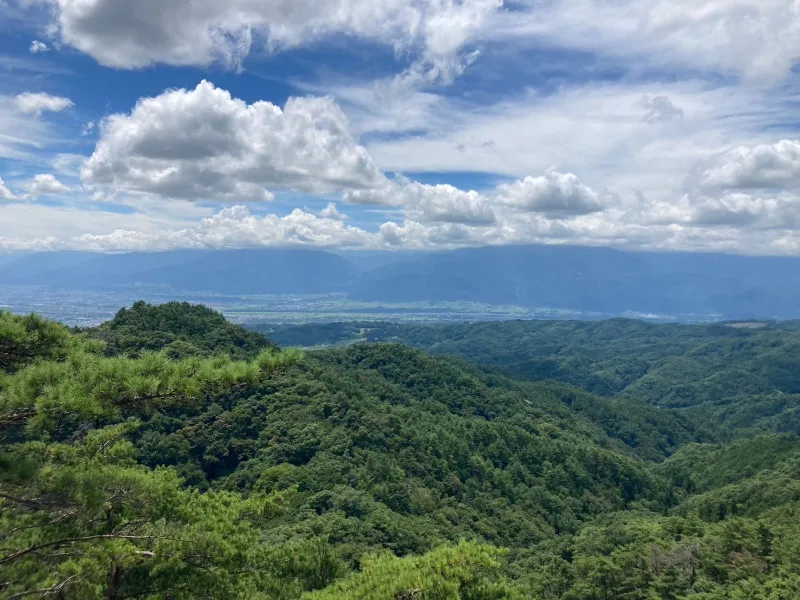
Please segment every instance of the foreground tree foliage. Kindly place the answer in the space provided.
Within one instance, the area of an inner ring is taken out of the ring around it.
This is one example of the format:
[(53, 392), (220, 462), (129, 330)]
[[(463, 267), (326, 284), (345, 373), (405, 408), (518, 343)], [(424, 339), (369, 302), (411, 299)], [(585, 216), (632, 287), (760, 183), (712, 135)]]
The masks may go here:
[(302, 600), (334, 600), (342, 598), (356, 598), (366, 600), (388, 600), (420, 598), (427, 600), (470, 600), (523, 599), (520, 589), (502, 580), (501, 571), (503, 552), (489, 546), (472, 543), (462, 543), (457, 546), (443, 546), (421, 557), (398, 558), (388, 553), (365, 557), (362, 561), (360, 573), (349, 577), (322, 591), (309, 593), (302, 596)]
[(5, 311), (0, 311), (0, 372), (11, 373), (37, 359), (51, 359), (56, 360), (63, 359), (74, 348), (84, 346), (86, 342), (71, 336), (69, 330), (62, 325), (51, 322), (37, 315), (32, 314), (24, 317), (16, 317)]
[(245, 499), (225, 492), (201, 494), (186, 487), (173, 471), (165, 469), (150, 470), (137, 464), (133, 444), (123, 439), (140, 425), (133, 421), (91, 432), (78, 444), (53, 444), (31, 443), (18, 446), (3, 458), (6, 467), (1, 498), (3, 547), (12, 550), (0, 559), (0, 565), (11, 578), (5, 585), (9, 594), (41, 593), (79, 598), (117, 598), (166, 595), (183, 598), (210, 597), (251, 597), (269, 582), (272, 565), (266, 548), (261, 548), (258, 523), (271, 517), (274, 500), (257, 494)]
[[(516, 381), (457, 360), (438, 358), (395, 344), (358, 345), (345, 349), (302, 353), (261, 342), (232, 356), (207, 341), (225, 337), (230, 327), (222, 320), (220, 333), (206, 325), (221, 320), (186, 304), (163, 308), (135, 305), (136, 341), (105, 345), (96, 332), (76, 333), (36, 317), (0, 316), (0, 598), (214, 598), (410, 600), (563, 599), (567, 600), (790, 599), (800, 597), (800, 443), (795, 434), (743, 436), (729, 443), (712, 423), (698, 423), (631, 398), (603, 399), (564, 384)], [(182, 352), (160, 342), (167, 329), (180, 337)]]

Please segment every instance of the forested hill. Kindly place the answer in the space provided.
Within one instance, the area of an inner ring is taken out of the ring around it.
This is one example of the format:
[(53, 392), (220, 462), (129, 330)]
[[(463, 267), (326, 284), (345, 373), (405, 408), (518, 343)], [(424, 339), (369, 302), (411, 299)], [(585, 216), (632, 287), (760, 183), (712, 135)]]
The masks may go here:
[[(35, 317), (17, 317), (0, 311), (0, 574), (0, 594), (8, 597), (121, 598), (221, 598), (385, 600), (622, 599), (780, 600), (800, 597), (800, 442), (795, 435), (764, 435), (721, 445), (713, 429), (631, 398), (602, 399), (562, 383), (516, 381), (454, 358), (434, 356), (396, 344), (372, 344), (303, 353), (266, 347), (239, 361), (201, 344), (211, 333), (189, 326), (202, 311), (171, 305), (166, 323), (139, 330), (141, 347), (117, 347)], [(180, 356), (148, 338), (170, 331), (188, 345)], [(139, 306), (157, 324), (164, 313)]]
[(362, 341), (389, 341), (409, 345), (437, 355), (453, 355), (492, 367), (513, 378), (527, 380), (553, 380), (572, 384), (595, 394), (641, 401), (658, 407), (685, 409), (694, 418), (736, 429), (758, 429), (780, 432), (800, 432), (800, 322), (753, 322), (700, 325), (655, 324), (618, 318), (609, 321), (517, 321), (447, 325), (419, 325), (388, 323), (342, 323), (289, 326), (262, 326), (261, 330), (281, 343), (297, 346), (338, 345)]
[(201, 355), (227, 354), (234, 358), (251, 358), (266, 348), (278, 349), (276, 345), (264, 336), (228, 322), (221, 314), (202, 305), (174, 302), (156, 306), (139, 301), (130, 308), (122, 308), (113, 319), (96, 328), (89, 331), (89, 336), (103, 340), (106, 344), (106, 353), (111, 355), (136, 353), (146, 350), (156, 351), (163, 350), (173, 357)]

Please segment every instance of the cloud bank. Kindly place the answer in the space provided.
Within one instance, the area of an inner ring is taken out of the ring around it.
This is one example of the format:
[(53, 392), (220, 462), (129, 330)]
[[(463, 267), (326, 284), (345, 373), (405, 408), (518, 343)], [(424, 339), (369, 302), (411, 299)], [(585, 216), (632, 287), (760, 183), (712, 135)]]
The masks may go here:
[[(715, 250), (760, 253), (800, 253), (800, 147), (795, 105), (800, 82), (792, 69), (800, 57), (800, 1), (792, 0), (468, 0), (258, 0), (140, 0), (13, 0), (13, 4), (47, 8), (20, 39), (42, 38), (22, 46), (0, 106), (0, 156), (11, 165), (0, 170), (0, 249), (78, 248), (105, 251), (213, 247), (302, 245), (357, 248), (448, 248), (481, 244), (574, 243), (650, 249)], [(295, 92), (234, 83), (229, 91), (204, 80), (194, 87), (140, 92), (99, 109), (101, 101), (51, 86), (54, 95), (38, 92), (42, 74), (59, 81), (51, 61), (80, 53), (137, 81), (158, 73), (196, 74), (180, 67), (205, 68), (226, 83), (265, 59), (273, 67), (277, 56), (294, 66), (319, 49), (347, 55), (348, 61), (312, 64), (313, 74), (267, 73)], [(252, 98), (281, 97), (279, 104)], [(388, 64), (372, 65), (373, 53)]]

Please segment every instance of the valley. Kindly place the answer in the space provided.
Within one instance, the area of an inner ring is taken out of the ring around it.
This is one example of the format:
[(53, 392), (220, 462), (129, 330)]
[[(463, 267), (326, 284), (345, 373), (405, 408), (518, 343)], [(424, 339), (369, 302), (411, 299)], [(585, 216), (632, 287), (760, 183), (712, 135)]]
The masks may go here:
[(53, 252), (6, 255), (0, 266), (0, 304), (25, 310), (35, 309), (60, 319), (95, 324), (112, 315), (115, 308), (142, 298), (157, 302), (177, 299), (210, 304), (238, 322), (300, 323), (343, 320), (478, 321), (512, 318), (544, 319), (599, 319), (625, 317), (663, 322), (697, 322), (769, 320), (800, 318), (800, 309), (794, 301), (800, 291), (800, 262), (795, 258), (692, 253), (627, 251), (575, 246), (516, 245), (479, 247), (439, 252), (340, 253), (313, 249), (271, 248), (104, 254), (87, 252)]
[[(351, 300), (343, 293), (315, 294), (275, 294), (233, 295), (175, 290), (169, 287), (123, 286), (108, 290), (79, 290), (37, 286), (12, 286), (0, 284), (0, 308), (22, 315), (30, 310), (72, 326), (93, 326), (112, 318), (119, 306), (130, 304), (141, 298), (154, 303), (178, 300), (205, 304), (223, 313), (232, 322), (247, 325), (325, 323), (340, 321), (365, 320), (372, 322), (464, 322), (521, 319), (598, 319), (609, 318), (616, 315), (554, 308), (527, 308), (520, 306), (498, 306), (469, 301), (404, 301), (392, 302)], [(684, 322), (702, 322), (713, 317), (696, 315), (632, 315), (627, 316), (660, 322), (678, 320)]]

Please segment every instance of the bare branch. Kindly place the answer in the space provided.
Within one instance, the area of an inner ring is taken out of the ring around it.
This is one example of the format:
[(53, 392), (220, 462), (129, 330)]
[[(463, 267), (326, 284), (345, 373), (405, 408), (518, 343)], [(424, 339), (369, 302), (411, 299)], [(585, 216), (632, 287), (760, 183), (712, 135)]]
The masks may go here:
[[(46, 548), (68, 545), (74, 543), (79, 543), (98, 540), (136, 540), (141, 541), (159, 539), (173, 539), (156, 536), (140, 536), (112, 534), (106, 534), (104, 535), (98, 535), (72, 538), (68, 538), (43, 544), (33, 545), (25, 549), (19, 551), (0, 559), (0, 565), (8, 563), (18, 559), (24, 556)], [(177, 542), (183, 540), (173, 540)]]
[(46, 523), (16, 527), (7, 532), (0, 535), (0, 540), (5, 540), (15, 533), (20, 531), (46, 527), (56, 524), (68, 518), (75, 516), (78, 512), (73, 511), (61, 515)]
[(22, 423), (28, 420), (36, 415), (36, 411), (35, 408), (30, 408), (0, 416), (0, 424), (7, 425), (12, 425)]
[(5, 499), (18, 504), (22, 504), (34, 508), (39, 508), (43, 505), (41, 501), (33, 499), (27, 499), (19, 497), (6, 493), (0, 492), (0, 498)]
[(56, 585), (49, 588), (25, 591), (17, 593), (9, 597), (8, 600), (12, 600), (31, 595), (43, 595), (56, 594), (69, 584), (75, 581), (78, 576), (74, 575), (64, 581)]

